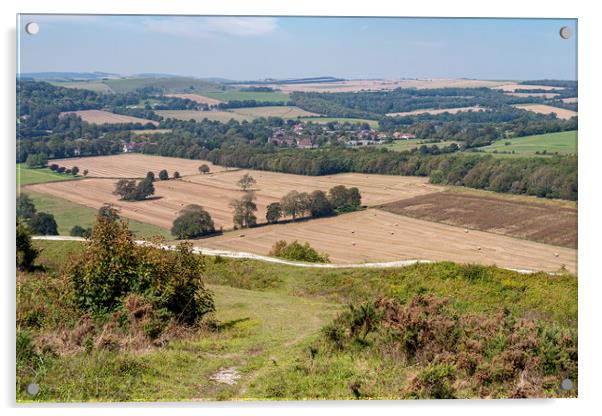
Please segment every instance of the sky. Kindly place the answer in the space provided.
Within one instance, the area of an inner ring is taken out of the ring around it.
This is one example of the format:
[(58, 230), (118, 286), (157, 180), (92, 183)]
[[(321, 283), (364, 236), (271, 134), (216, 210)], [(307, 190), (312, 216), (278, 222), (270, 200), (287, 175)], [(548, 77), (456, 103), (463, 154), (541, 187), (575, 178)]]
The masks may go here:
[[(382, 78), (387, 79), (410, 78), (467, 78), (501, 80), (556, 79), (574, 80), (577, 76), (577, 21), (573, 19), (468, 19), (386, 18), (261, 17), (137, 16), (19, 15), (18, 36), (19, 72), (106, 72), (127, 75), (143, 73), (162, 73), (199, 77), (216, 77), (237, 80), (330, 76), (352, 79)], [(40, 29), (37, 35), (28, 35), (24, 28), (28, 22), (38, 22)], [(558, 35), (562, 26), (570, 27), (573, 36), (566, 41)]]

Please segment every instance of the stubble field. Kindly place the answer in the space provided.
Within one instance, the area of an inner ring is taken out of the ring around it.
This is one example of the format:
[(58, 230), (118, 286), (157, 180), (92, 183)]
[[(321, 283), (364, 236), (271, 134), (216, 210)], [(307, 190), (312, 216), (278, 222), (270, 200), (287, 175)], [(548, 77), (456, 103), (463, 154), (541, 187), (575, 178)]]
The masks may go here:
[(64, 112), (59, 115), (63, 116), (69, 114), (74, 114), (80, 117), (84, 121), (93, 124), (101, 125), (104, 124), (120, 124), (135, 123), (146, 124), (150, 123), (156, 125), (160, 124), (155, 121), (124, 115), (117, 114), (101, 110), (81, 110), (77, 111)]
[[(426, 178), (352, 174), (346, 174), (314, 177), (248, 170), (235, 170), (203, 175), (198, 174), (178, 180), (160, 181), (154, 182), (155, 194), (149, 200), (133, 202), (120, 201), (113, 193), (115, 186), (115, 179), (83, 179), (73, 185), (59, 182), (35, 185), (27, 188), (32, 191), (44, 193), (93, 208), (99, 208), (106, 203), (110, 203), (120, 210), (121, 216), (169, 229), (182, 208), (189, 204), (197, 204), (203, 206), (211, 215), (217, 228), (231, 229), (233, 225), (232, 220), (233, 211), (230, 205), (231, 200), (240, 199), (244, 194), (235, 183), (247, 172), (257, 180), (257, 184), (251, 189), (256, 193), (258, 210), (256, 214), (259, 223), (264, 223), (267, 205), (278, 200), (287, 193), (293, 190), (310, 192), (319, 189), (326, 191), (333, 186), (341, 184), (358, 187), (362, 195), (362, 203), (371, 206), (441, 190), (443, 188), (426, 183)], [(131, 171), (116, 170), (103, 172), (108, 175), (127, 174)]]
[(562, 108), (556, 107), (551, 106), (543, 104), (523, 104), (519, 105), (515, 105), (515, 107), (541, 114), (548, 114), (555, 113), (559, 119), (570, 119), (570, 118), (578, 115), (578, 113), (574, 111)]
[(494, 264), (501, 267), (517, 269), (557, 271), (564, 265), (569, 271), (576, 272), (577, 250), (553, 246), (480, 231), (470, 230), (467, 234), (463, 228), (411, 218), (375, 209), (370, 209), (335, 217), (268, 226), (227, 233), (213, 238), (196, 242), (199, 246), (220, 249), (243, 251), (266, 255), (277, 240), (308, 242), (318, 251), (328, 253), (333, 263), (352, 263), (423, 259), (437, 261), (451, 261), (465, 263)]
[(226, 170), (224, 167), (215, 165), (208, 161), (184, 159), (178, 158), (146, 155), (137, 153), (130, 153), (107, 156), (55, 159), (50, 162), (69, 168), (77, 166), (81, 172), (85, 169), (89, 170), (88, 177), (109, 178), (144, 178), (149, 171), (153, 171), (156, 177), (160, 171), (165, 168), (171, 177), (176, 170), (183, 176), (199, 174), (198, 167), (203, 164), (207, 164), (210, 168), (210, 172), (218, 172)]

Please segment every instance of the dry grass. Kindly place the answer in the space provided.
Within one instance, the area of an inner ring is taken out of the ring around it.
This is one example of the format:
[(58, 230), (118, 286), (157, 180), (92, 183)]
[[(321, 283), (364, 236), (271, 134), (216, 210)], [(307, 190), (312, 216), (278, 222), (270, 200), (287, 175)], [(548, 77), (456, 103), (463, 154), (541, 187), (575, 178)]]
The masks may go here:
[(226, 168), (212, 164), (211, 162), (199, 160), (193, 160), (159, 156), (153, 156), (135, 153), (123, 154), (107, 156), (71, 158), (65, 159), (55, 159), (50, 162), (69, 168), (77, 166), (81, 172), (85, 169), (89, 170), (88, 177), (109, 178), (142, 178), (146, 176), (147, 172), (152, 171), (157, 177), (160, 170), (166, 169), (171, 176), (174, 171), (178, 171), (182, 176), (198, 174), (198, 167), (203, 164), (207, 164), (210, 168), (210, 172), (218, 172), (226, 170)]
[(574, 111), (542, 104), (524, 104), (520, 105), (515, 105), (515, 107), (541, 114), (548, 114), (555, 113), (558, 118), (563, 119), (570, 119), (570, 118), (578, 115), (578, 113)]
[(200, 241), (196, 245), (210, 248), (243, 251), (267, 255), (275, 242), (279, 240), (308, 242), (317, 251), (327, 253), (332, 263), (348, 263), (423, 259), (492, 265), (508, 268), (553, 271), (558, 271), (563, 265), (574, 273), (577, 269), (577, 250), (548, 245), (481, 231), (470, 231), (466, 233), (464, 228), (420, 220), (378, 210), (367, 210), (333, 217), (302, 222), (272, 225), (230, 233)]
[(471, 107), (462, 107), (442, 109), (422, 109), (411, 111), (405, 112), (389, 113), (385, 115), (390, 116), (408, 116), (421, 114), (425, 114), (425, 113), (434, 115), (439, 114), (446, 113), (455, 114), (460, 112), (475, 111), (482, 111), (485, 109), (476, 105)]
[(155, 125), (159, 124), (158, 122), (150, 120), (125, 115), (115, 114), (107, 111), (99, 110), (79, 110), (81, 111), (62, 112), (59, 116), (63, 116), (67, 114), (74, 114), (80, 117), (84, 121), (93, 124), (101, 125), (102, 124), (115, 124), (138, 123), (144, 124), (151, 123)]
[(201, 121), (205, 119), (223, 122), (227, 122), (233, 119), (237, 121), (250, 121), (255, 118), (251, 116), (247, 116), (228, 111), (209, 111), (187, 110), (159, 110), (155, 112), (165, 118), (169, 118), (186, 121), (190, 120)]

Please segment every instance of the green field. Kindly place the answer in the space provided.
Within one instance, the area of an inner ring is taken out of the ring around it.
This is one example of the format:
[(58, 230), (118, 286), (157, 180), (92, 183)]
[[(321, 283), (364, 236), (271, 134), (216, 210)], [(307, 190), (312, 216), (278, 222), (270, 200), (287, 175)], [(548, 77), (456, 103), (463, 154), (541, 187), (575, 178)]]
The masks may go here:
[[(407, 364), (401, 357), (378, 355), (371, 344), (379, 338), (370, 338), (342, 350), (328, 349), (323, 329), (350, 303), (355, 305), (383, 296), (392, 296), (405, 302), (419, 294), (428, 294), (453, 299), (450, 307), (459, 313), (483, 313), (495, 320), (502, 316), (499, 311), (518, 317), (536, 317), (550, 334), (577, 326), (577, 278), (572, 275), (524, 275), (496, 268), (445, 263), (424, 264), (397, 269), (317, 269), (313, 270), (246, 260), (206, 257), (204, 278), (215, 295), (217, 330), (199, 329), (196, 333), (169, 341), (167, 345), (142, 349), (112, 349), (92, 344), (87, 349), (64, 354), (53, 354), (52, 322), (79, 322), (79, 313), (64, 300), (63, 281), (55, 278), (69, 254), (81, 250), (81, 243), (36, 241), (35, 245), (42, 250), (38, 263), (46, 266), (49, 274), (32, 274), (19, 277), (17, 281), (18, 301), (17, 306), (18, 330), (44, 335), (49, 351), (38, 358), (42, 364), (33, 378), (17, 379), (17, 384), (37, 382), (44, 387), (34, 400), (73, 401), (179, 401), (243, 399), (354, 399), (353, 385), (360, 386), (365, 398), (398, 398), (421, 367)], [(216, 383), (210, 378), (222, 369), (235, 370), (240, 378), (232, 385)], [(505, 338), (487, 347), (493, 357), (503, 351)], [(31, 401), (32, 397), (17, 389), (17, 401)], [(27, 318), (41, 322), (42, 327), (28, 327)], [(469, 393), (460, 387), (455, 394), (461, 398)], [(545, 353), (555, 358), (559, 353), (548, 347)], [(505, 394), (493, 390), (492, 395)]]
[(378, 121), (374, 120), (354, 118), (332, 117), (304, 117), (300, 121), (311, 122), (309, 121), (316, 123), (323, 124), (331, 122), (338, 122), (342, 123), (346, 122), (351, 123), (365, 123), (369, 124), (373, 128), (378, 128)]
[(290, 98), (288, 93), (278, 92), (257, 92), (235, 91), (227, 91), (225, 92), (208, 92), (203, 94), (204, 96), (226, 102), (229, 101), (235, 101), (252, 100), (264, 102), (286, 102)]
[(73, 180), (78, 178), (71, 175), (55, 173), (48, 168), (30, 168), (22, 163), (16, 165), (16, 175), (17, 187), (33, 184), (56, 181)]
[[(41, 193), (31, 192), (26, 189), (22, 191), (30, 196), (38, 212), (45, 212), (54, 215), (56, 221), (58, 226), (59, 235), (69, 235), (71, 228), (76, 225), (81, 225), (84, 229), (93, 226), (98, 210), (87, 207), (59, 198)], [(137, 236), (142, 237), (161, 236), (167, 239), (174, 239), (170, 231), (148, 224), (132, 220), (128, 220), (130, 228)]]
[(445, 147), (458, 142), (450, 141), (444, 141), (436, 143), (427, 143), (421, 139), (410, 139), (406, 140), (397, 140), (392, 143), (380, 145), (380, 147), (386, 148), (390, 150), (397, 151), (407, 151), (415, 148), (419, 148), (423, 144), (429, 147), (436, 145), (440, 148)]
[(508, 139), (504, 139), (497, 141), (491, 145), (479, 149), (489, 153), (494, 153), (498, 156), (539, 156), (536, 152), (542, 153), (544, 151), (549, 154), (577, 154), (577, 131), (562, 132)]

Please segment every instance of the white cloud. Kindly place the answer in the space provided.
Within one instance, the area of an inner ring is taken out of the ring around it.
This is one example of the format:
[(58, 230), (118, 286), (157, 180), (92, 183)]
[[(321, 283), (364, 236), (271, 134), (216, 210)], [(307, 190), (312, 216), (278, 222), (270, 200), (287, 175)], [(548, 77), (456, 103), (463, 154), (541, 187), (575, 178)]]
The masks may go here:
[(173, 17), (158, 19), (148, 18), (142, 21), (142, 25), (145, 30), (177, 36), (196, 38), (204, 38), (219, 35), (248, 36), (266, 34), (274, 31), (278, 27), (276, 18), (261, 17)]

